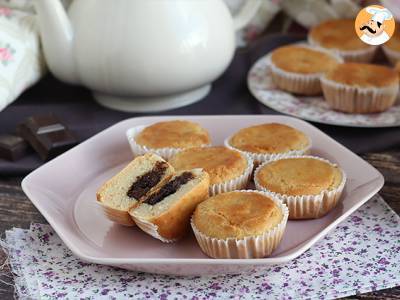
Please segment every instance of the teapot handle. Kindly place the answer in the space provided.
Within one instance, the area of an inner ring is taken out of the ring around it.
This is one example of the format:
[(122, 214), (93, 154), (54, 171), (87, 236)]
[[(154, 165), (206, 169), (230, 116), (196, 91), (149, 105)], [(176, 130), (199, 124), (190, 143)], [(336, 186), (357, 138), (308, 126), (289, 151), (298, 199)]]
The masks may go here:
[(257, 12), (261, 4), (261, 0), (245, 0), (245, 3), (240, 10), (234, 17), (233, 15), (233, 22), (235, 31), (239, 30), (248, 24), (249, 22), (254, 16)]

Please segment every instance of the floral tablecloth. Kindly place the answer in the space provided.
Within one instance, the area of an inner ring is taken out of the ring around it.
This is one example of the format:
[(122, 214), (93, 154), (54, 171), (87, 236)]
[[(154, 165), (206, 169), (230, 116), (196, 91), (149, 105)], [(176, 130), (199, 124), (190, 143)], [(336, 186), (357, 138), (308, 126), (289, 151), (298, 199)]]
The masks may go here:
[(15, 274), (16, 293), (23, 299), (123, 299), (131, 297), (135, 299), (310, 299), (332, 299), (400, 285), (400, 219), (379, 196), (375, 196), (322, 240), (298, 258), (286, 264), (278, 265), (251, 273), (235, 275), (200, 277), (180, 277), (139, 273), (98, 265), (85, 263), (73, 256), (49, 225), (34, 224), (27, 230), (15, 228), (6, 232), (6, 237), (2, 244), (8, 252), (10, 263)]

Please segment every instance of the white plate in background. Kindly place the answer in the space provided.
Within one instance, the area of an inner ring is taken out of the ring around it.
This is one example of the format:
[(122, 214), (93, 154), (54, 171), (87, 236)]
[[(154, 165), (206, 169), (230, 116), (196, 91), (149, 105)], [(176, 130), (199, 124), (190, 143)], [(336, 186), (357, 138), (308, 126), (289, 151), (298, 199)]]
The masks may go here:
[(400, 126), (400, 105), (399, 101), (390, 109), (382, 113), (366, 114), (351, 114), (335, 111), (330, 108), (324, 100), (323, 96), (299, 96), (280, 90), (273, 84), (270, 69), (270, 54), (261, 58), (253, 65), (248, 74), (247, 81), (248, 87), (253, 96), (261, 103), (279, 112), (306, 120), (321, 123), (333, 125), (353, 127), (371, 127), (375, 128), (384, 127), (396, 127)]

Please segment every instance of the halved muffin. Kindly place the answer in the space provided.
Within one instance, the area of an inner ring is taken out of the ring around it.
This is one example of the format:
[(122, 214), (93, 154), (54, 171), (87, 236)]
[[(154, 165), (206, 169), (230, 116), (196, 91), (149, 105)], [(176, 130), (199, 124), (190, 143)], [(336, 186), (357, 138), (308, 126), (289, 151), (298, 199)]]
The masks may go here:
[(106, 216), (111, 220), (121, 225), (132, 226), (135, 224), (128, 213), (129, 209), (137, 205), (140, 199), (155, 188), (161, 183), (171, 177), (175, 170), (162, 158), (154, 154), (149, 153), (142, 156), (137, 157), (116, 175), (102, 185), (97, 192), (97, 201), (101, 205)]
[(208, 198), (209, 180), (209, 175), (201, 169), (192, 169), (178, 172), (165, 182), (142, 199), (139, 205), (130, 209), (129, 213), (137, 225), (144, 231), (154, 237), (164, 242), (173, 242), (183, 237), (188, 231), (190, 227), (190, 217), (198, 204)]

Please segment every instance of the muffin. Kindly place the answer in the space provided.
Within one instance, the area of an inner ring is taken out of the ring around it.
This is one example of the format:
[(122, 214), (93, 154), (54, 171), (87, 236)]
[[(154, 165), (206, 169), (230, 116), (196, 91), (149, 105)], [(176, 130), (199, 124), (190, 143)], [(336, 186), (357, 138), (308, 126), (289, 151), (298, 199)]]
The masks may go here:
[(273, 123), (268, 123), (244, 128), (240, 130), (225, 140), (225, 145), (229, 148), (238, 150), (250, 156), (256, 165), (276, 157), (308, 154), (311, 147), (311, 140), (302, 132), (285, 124)]
[(289, 219), (309, 219), (322, 217), (337, 205), (344, 187), (346, 179), (345, 173), (337, 166), (322, 158), (310, 156), (298, 156), (273, 160), (260, 165), (255, 172), (254, 179), (257, 190), (268, 192), (282, 200), (289, 207)]
[(280, 89), (292, 93), (307, 95), (316, 95), (321, 93), (320, 75), (334, 68), (337, 64), (342, 62), (342, 59), (326, 51), (315, 49), (309, 47), (297, 45), (290, 45), (278, 48), (273, 51), (271, 55), (271, 74), (274, 84)]
[(265, 257), (271, 254), (280, 242), (286, 226), (288, 215), (288, 210), (285, 204), (263, 192), (247, 190), (225, 193), (222, 193), (208, 199), (198, 205), (193, 215), (191, 223), (196, 238), (202, 251), (207, 255), (214, 258), (260, 258)]
[(209, 180), (208, 174), (200, 169), (195, 169), (177, 172), (167, 181), (162, 184), (156, 189), (149, 193), (142, 199), (138, 205), (130, 209), (129, 213), (137, 225), (148, 234), (164, 242), (173, 242), (178, 240), (187, 234), (190, 229), (190, 217), (198, 204), (208, 198)]
[(156, 153), (157, 154), (165, 159), (168, 159), (175, 154), (183, 149), (194, 147), (206, 146), (210, 145), (210, 140), (209, 133), (197, 123), (184, 120), (175, 120), (171, 121), (159, 122), (149, 126), (139, 126), (132, 128), (127, 131), (127, 136), (132, 150), (135, 155), (141, 155), (148, 152)]
[(328, 50), (333, 51), (340, 55), (345, 61), (364, 62), (370, 62), (373, 58), (377, 47), (371, 46), (361, 41), (355, 32), (354, 24), (354, 20), (350, 19), (339, 19), (335, 20), (328, 20), (314, 27), (309, 31), (308, 38), (308, 42), (312, 45), (321, 47)]
[(201, 168), (209, 174), (210, 178), (210, 195), (245, 188), (246, 187), (253, 168), (253, 163), (250, 157), (238, 151), (223, 147), (198, 147), (184, 150), (172, 157), (169, 162), (176, 170), (181, 170), (197, 168)]
[[(398, 61), (395, 65), (394, 69), (397, 73), (399, 77), (399, 85), (400, 83), (400, 61)], [(396, 100), (394, 105), (396, 105), (400, 104), (400, 85), (399, 87), (399, 92), (398, 92)]]
[(382, 45), (382, 48), (385, 54), (391, 63), (394, 65), (399, 61), (400, 61), (400, 23), (396, 24), (397, 29), (392, 36), (386, 43)]
[(391, 107), (394, 103), (399, 89), (399, 77), (395, 70), (384, 66), (356, 63), (343, 63), (324, 75), (321, 80), (324, 97), (330, 107), (336, 110), (349, 113), (375, 113), (384, 111)]
[(155, 188), (161, 183), (169, 178), (174, 173), (174, 169), (164, 160), (160, 156), (149, 153), (136, 158), (121, 171), (101, 186), (97, 192), (97, 201), (102, 207), (107, 218), (116, 223), (127, 226), (132, 226), (135, 224), (128, 213), (129, 209), (136, 206), (141, 198)]

